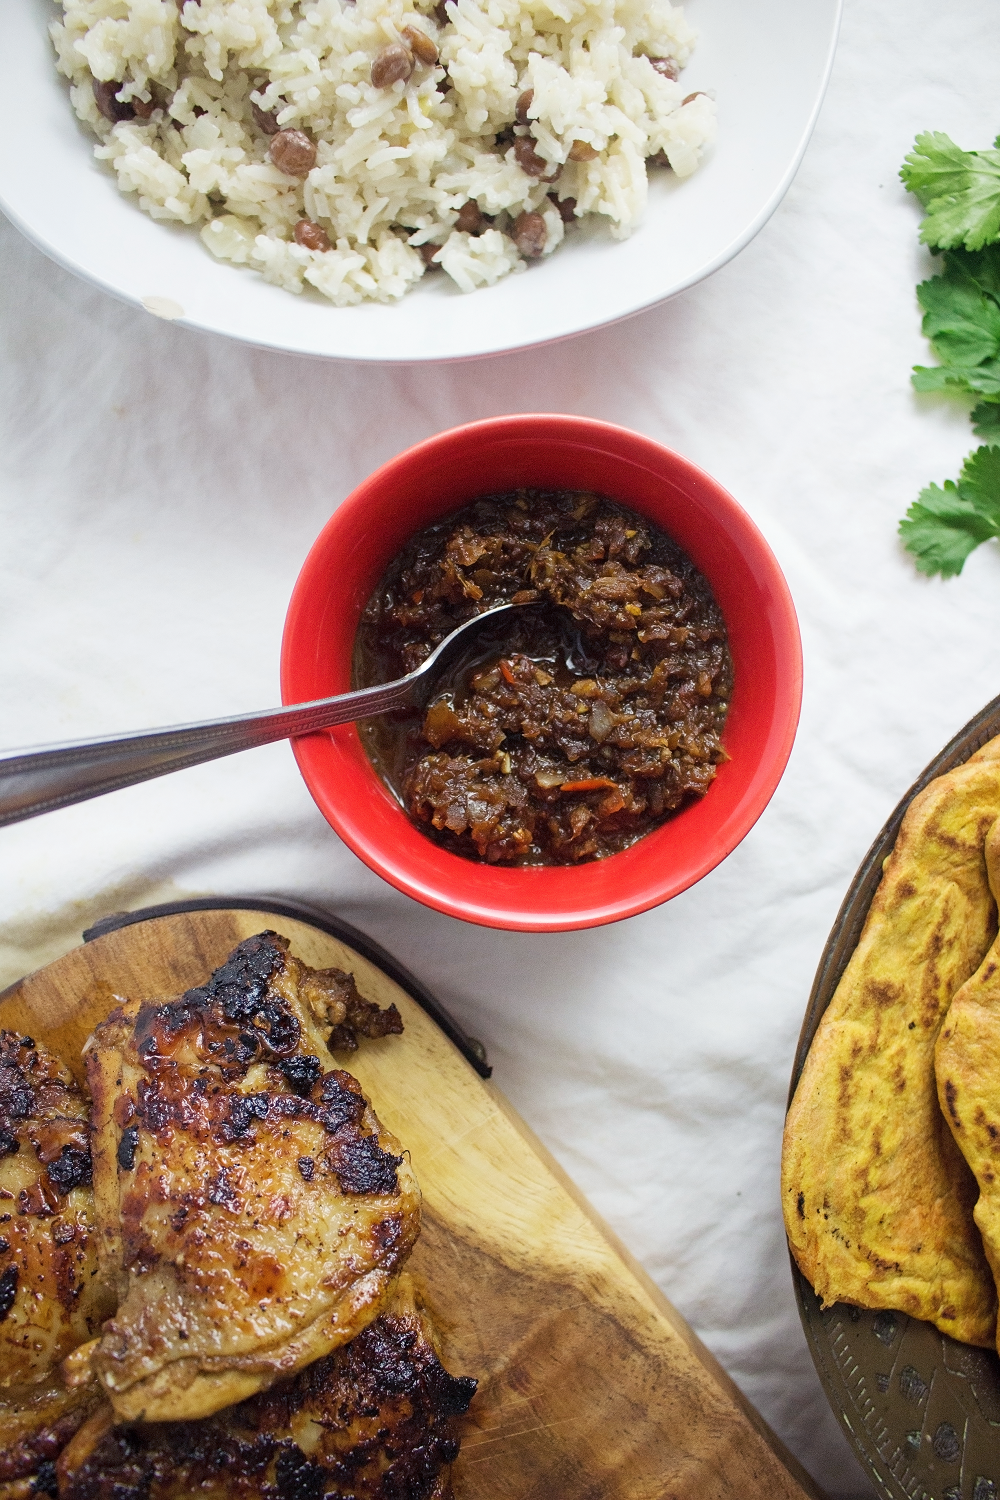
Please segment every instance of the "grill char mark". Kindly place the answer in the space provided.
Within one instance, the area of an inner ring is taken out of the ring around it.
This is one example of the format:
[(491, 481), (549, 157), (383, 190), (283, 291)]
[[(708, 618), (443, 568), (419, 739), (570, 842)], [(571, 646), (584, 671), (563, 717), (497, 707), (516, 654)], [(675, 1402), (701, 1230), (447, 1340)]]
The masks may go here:
[[(437, 1358), (427, 1317), (410, 1308), (383, 1314), (348, 1345), (305, 1369), (299, 1376), (204, 1421), (96, 1427), (93, 1448), (71, 1469), (64, 1460), (59, 1467), (61, 1500), (118, 1500), (177, 1500), (205, 1486), (220, 1500), (259, 1493), (285, 1500), (315, 1500), (350, 1496), (360, 1500), (429, 1500), (459, 1448), (454, 1419), (467, 1411), (478, 1383), (471, 1377), (453, 1377)], [(296, 1442), (292, 1432), (311, 1434), (307, 1452)]]

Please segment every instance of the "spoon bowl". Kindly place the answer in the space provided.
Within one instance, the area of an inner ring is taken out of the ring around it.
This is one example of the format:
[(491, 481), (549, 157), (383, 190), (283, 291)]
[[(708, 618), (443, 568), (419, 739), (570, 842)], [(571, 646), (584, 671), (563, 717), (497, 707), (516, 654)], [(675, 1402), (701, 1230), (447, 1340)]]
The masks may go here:
[[(507, 603), (491, 606), (461, 623), (446, 636), (419, 667), (396, 682), (373, 688), (357, 690), (368, 693), (376, 693), (409, 685), (409, 694), (401, 702), (421, 704), (429, 695), (435, 681), (445, 674), (448, 668), (460, 652), (468, 648), (470, 637), (488, 622), (495, 622), (498, 617), (511, 612), (537, 608), (542, 601), (533, 600), (523, 603)], [(350, 719), (363, 717), (360, 713), (349, 715)], [(346, 693), (345, 699), (355, 695)], [(347, 718), (336, 722), (348, 722)], [(400, 706), (394, 702), (391, 707)]]

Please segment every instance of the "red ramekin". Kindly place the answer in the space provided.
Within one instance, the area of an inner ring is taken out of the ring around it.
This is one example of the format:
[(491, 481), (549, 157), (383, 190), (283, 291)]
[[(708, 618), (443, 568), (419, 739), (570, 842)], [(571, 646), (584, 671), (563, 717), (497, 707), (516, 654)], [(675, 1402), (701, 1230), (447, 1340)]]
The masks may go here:
[(640, 434), (593, 419), (530, 413), (475, 422), (438, 434), (385, 463), (340, 504), (315, 543), (296, 582), (285, 623), (281, 663), (282, 700), (289, 705), (349, 690), (354, 637), (362, 611), (389, 562), (415, 532), (480, 496), (529, 487), (588, 490), (615, 499), (646, 516), (670, 535), (708, 579), (724, 616), (734, 665), (734, 691), (723, 740), (729, 756), (708, 793), (622, 853), (576, 866), (513, 868), (474, 863), (440, 848), (415, 827), (374, 771), (352, 724), (300, 738), (292, 743), (300, 770), (320, 810), (347, 845), (378, 874), (411, 897), (451, 916), (497, 928), (541, 932), (591, 927), (628, 917), (664, 902), (699, 881), (735, 848), (765, 809), (785, 768), (798, 723), (802, 685), (801, 644), (791, 595), (773, 553), (752, 520), (726, 491), (691, 462)]

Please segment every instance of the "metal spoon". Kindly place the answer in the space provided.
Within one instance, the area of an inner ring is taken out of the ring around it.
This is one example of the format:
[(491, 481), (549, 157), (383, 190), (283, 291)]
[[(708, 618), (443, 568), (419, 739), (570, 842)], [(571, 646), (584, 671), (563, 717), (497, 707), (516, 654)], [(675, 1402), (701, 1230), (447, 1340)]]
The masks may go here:
[(45, 812), (201, 763), (285, 738), (307, 734), (416, 702), (457, 644), (467, 645), (470, 632), (504, 612), (532, 606), (528, 604), (502, 604), (486, 610), (461, 624), (442, 641), (420, 667), (399, 680), (299, 705), (216, 720), (0, 754), (0, 826), (31, 818)]

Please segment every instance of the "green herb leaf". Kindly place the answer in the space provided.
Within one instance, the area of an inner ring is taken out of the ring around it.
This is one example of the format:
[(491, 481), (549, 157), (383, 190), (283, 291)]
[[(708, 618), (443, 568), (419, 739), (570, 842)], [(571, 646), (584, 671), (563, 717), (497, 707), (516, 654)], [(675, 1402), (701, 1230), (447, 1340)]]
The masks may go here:
[(1000, 396), (1000, 244), (979, 252), (954, 250), (944, 253), (942, 273), (918, 285), (917, 294), (925, 313), (922, 326), (944, 368), (915, 367), (912, 378), (915, 389), (924, 393), (958, 387), (971, 395)]
[(968, 392), (968, 387), (964, 378), (964, 373), (944, 366), (927, 367), (915, 366), (912, 371), (911, 380), (914, 387), (919, 393), (931, 393), (940, 392), (957, 386)]
[(934, 484), (923, 490), (918, 501), (911, 505), (904, 520), (900, 522), (899, 533), (907, 550), (914, 556), (918, 570), (929, 576), (939, 574), (945, 578), (960, 574), (967, 556), (992, 533), (979, 534), (982, 524), (973, 507), (962, 499), (953, 481), (946, 481), (943, 489)]
[(1000, 527), (1000, 448), (988, 445), (979, 448), (966, 459), (958, 482), (960, 491), (968, 494), (984, 516)]
[(1000, 244), (994, 243), (977, 252), (971, 252), (959, 249), (947, 252), (943, 258), (949, 274), (966, 277), (981, 290), (1000, 304)]
[(947, 389), (959, 388), (969, 395), (980, 395), (993, 400), (1000, 396), (1000, 360), (995, 360), (974, 368), (932, 367), (915, 366), (911, 378), (915, 389), (922, 393), (943, 391)]
[(1000, 534), (1000, 447), (983, 446), (967, 458), (957, 484), (947, 480), (942, 488), (933, 484), (922, 491), (917, 502), (910, 507), (898, 530), (919, 571), (929, 575), (954, 576), (961, 572), (966, 558), (981, 543)]
[(916, 195), (925, 208), (936, 198), (955, 194), (965, 188), (969, 154), (954, 143), (947, 134), (939, 132), (924, 132), (917, 136), (913, 150), (905, 159), (899, 174), (907, 189)]
[(976, 366), (1000, 354), (1000, 306), (969, 278), (949, 269), (944, 273), (920, 284), (917, 289), (918, 299), (925, 313), (922, 328), (942, 363), (951, 366)]
[(961, 371), (966, 386), (970, 392), (988, 397), (995, 398), (1000, 395), (1000, 361), (994, 360), (970, 370)]
[(1000, 237), (1000, 149), (965, 153), (943, 132), (926, 132), (917, 137), (914, 150), (907, 156), (900, 174), (905, 186), (917, 196), (927, 211), (920, 230), (920, 238), (926, 244), (944, 249), (961, 246), (976, 252)]
[(973, 430), (977, 435), (985, 438), (995, 445), (1000, 443), (1000, 401), (983, 401), (975, 407), (970, 415), (973, 425)]

